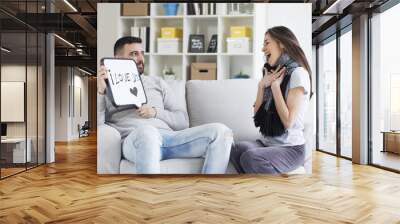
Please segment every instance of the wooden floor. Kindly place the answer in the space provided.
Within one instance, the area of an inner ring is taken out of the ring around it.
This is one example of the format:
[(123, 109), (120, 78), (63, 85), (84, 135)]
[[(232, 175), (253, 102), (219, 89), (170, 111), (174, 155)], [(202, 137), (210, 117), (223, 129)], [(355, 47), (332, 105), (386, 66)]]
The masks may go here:
[(255, 175), (213, 176), (165, 176), (161, 177), (128, 175), (100, 176), (96, 174), (96, 138), (90, 137), (83, 140), (66, 144), (57, 144), (56, 163), (40, 167), (0, 181), (0, 223), (185, 223), (386, 223), (400, 223), (400, 175), (375, 168), (366, 166), (352, 165), (350, 161), (336, 158), (322, 153), (315, 153), (313, 174), (308, 176), (301, 175), (288, 177)]
[(379, 165), (393, 169), (398, 170), (400, 170), (400, 154), (397, 154), (389, 152), (383, 152), (376, 150), (373, 155), (373, 163)]

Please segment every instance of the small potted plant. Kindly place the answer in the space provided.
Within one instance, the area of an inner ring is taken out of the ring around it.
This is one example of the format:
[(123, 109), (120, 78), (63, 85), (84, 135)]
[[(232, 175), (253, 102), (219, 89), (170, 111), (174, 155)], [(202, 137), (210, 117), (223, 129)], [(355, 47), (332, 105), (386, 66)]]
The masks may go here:
[(250, 78), (250, 76), (246, 74), (241, 71), (240, 72), (240, 73), (233, 76), (234, 79), (246, 79)]
[(175, 80), (176, 76), (175, 78), (175, 74), (171, 67), (169, 67), (165, 66), (163, 70), (163, 75), (165, 80)]

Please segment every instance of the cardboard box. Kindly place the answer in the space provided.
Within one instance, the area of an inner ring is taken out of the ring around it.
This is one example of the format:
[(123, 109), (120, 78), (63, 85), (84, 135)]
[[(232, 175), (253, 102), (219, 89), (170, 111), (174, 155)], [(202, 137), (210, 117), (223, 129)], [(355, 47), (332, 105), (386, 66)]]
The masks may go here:
[(162, 27), (161, 30), (161, 38), (182, 38), (182, 29), (177, 27)]
[(216, 68), (217, 68), (216, 63), (192, 63), (191, 66), (191, 75), (190, 79), (193, 80), (215, 80), (217, 79), (217, 75)]
[(160, 53), (170, 54), (177, 53), (181, 53), (182, 51), (182, 40), (178, 38), (157, 38), (157, 52)]
[(251, 37), (251, 29), (250, 27), (242, 26), (231, 26), (230, 29), (230, 37), (236, 38), (243, 37)]
[(150, 7), (148, 3), (125, 3), (121, 4), (121, 16), (148, 16)]

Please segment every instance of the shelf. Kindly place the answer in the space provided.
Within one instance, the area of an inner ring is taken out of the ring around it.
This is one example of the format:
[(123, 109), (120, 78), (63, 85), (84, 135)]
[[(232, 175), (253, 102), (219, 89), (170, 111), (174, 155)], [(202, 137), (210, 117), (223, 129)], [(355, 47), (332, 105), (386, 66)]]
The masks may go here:
[(220, 17), (223, 18), (252, 18), (255, 16), (253, 15), (187, 15), (167, 16), (159, 15), (157, 16), (121, 16), (120, 18), (124, 20), (135, 19), (152, 19), (150, 18), (159, 19), (181, 19), (185, 18), (192, 19), (211, 19), (215, 18), (215, 19)]
[(151, 18), (158, 19), (182, 19), (185, 17), (181, 15), (176, 15), (178, 16), (151, 16)]
[(187, 15), (186, 18), (191, 19), (208, 19), (217, 18), (220, 16), (216, 15)]
[(120, 18), (124, 20), (125, 19), (149, 19), (152, 17), (150, 16), (121, 16)]
[(217, 53), (186, 53), (186, 55), (191, 56), (216, 56), (219, 54)]
[(181, 56), (184, 54), (182, 53), (151, 53), (151, 55), (158, 56)]
[(222, 18), (252, 18), (255, 16), (251, 14), (240, 14), (238, 15), (221, 15)]
[(252, 56), (255, 54), (253, 53), (222, 53), (219, 55), (226, 56)]

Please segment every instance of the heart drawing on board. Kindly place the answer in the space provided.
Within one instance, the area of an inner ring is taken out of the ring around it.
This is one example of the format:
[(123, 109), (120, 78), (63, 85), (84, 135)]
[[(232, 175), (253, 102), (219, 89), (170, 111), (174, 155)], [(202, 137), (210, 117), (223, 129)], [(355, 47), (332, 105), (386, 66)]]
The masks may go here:
[(131, 95), (132, 94), (136, 96), (137, 96), (138, 91), (136, 87), (132, 87), (134, 88), (130, 88)]

